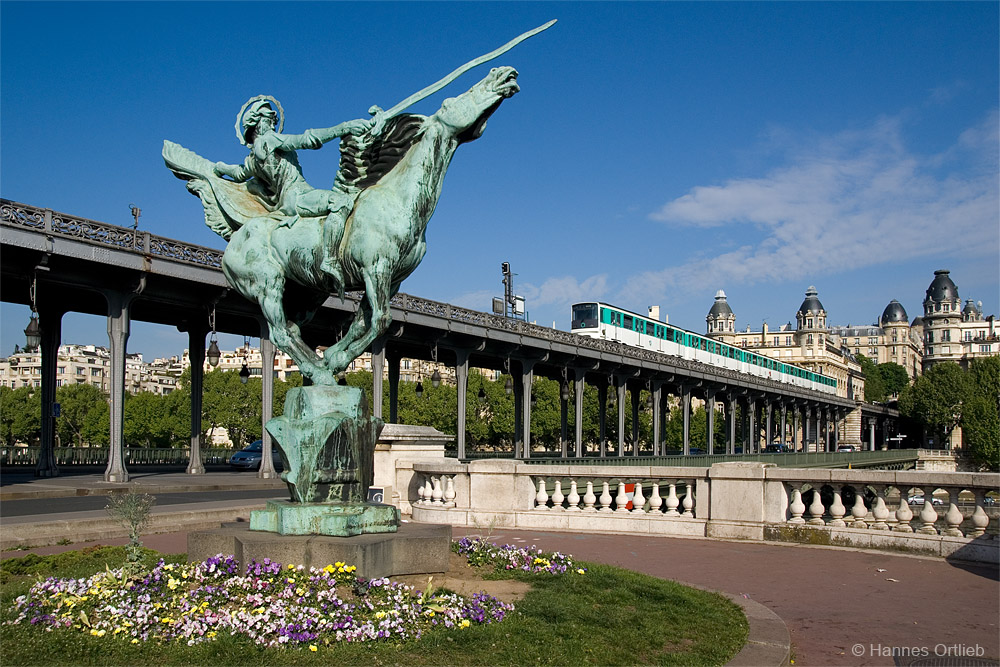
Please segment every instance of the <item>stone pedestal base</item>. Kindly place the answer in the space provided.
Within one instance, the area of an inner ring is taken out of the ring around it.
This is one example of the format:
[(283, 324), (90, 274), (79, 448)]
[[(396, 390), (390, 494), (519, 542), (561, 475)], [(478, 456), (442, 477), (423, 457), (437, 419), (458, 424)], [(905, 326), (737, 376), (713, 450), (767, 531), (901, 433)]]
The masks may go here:
[(278, 535), (274, 533), (251, 531), (249, 523), (234, 523), (212, 530), (188, 533), (188, 562), (198, 562), (219, 554), (232, 555), (243, 565), (253, 560), (260, 562), (265, 558), (281, 563), (321, 568), (339, 561), (356, 566), (358, 577), (371, 578), (413, 574), (429, 574), (448, 571), (452, 528), (445, 525), (402, 523), (395, 533), (367, 534), (348, 537)]
[(348, 537), (371, 533), (396, 533), (400, 518), (398, 509), (390, 505), (375, 503), (334, 504), (322, 503), (295, 503), (283, 500), (271, 500), (266, 503), (266, 509), (253, 511), (250, 518), (250, 530), (275, 532), (281, 535), (318, 535)]

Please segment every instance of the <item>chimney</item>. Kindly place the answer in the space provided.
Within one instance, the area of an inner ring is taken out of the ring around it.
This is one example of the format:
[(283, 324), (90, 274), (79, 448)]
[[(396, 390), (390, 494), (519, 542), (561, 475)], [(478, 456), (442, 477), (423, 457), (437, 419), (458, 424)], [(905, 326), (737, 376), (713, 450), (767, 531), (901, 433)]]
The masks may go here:
[(648, 314), (649, 318), (659, 321), (660, 319), (660, 310), (658, 305), (648, 306)]

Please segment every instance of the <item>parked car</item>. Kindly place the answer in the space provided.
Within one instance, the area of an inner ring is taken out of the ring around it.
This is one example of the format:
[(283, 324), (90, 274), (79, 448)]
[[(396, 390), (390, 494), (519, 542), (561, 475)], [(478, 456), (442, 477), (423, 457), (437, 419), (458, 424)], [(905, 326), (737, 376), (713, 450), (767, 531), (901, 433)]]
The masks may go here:
[[(925, 501), (925, 497), (922, 495), (912, 495), (908, 497), (907, 503), (911, 505), (924, 505)], [(932, 496), (931, 501), (932, 505), (943, 505), (943, 501)]]
[(789, 451), (788, 447), (781, 443), (772, 443), (765, 446), (765, 453), (785, 453)]
[[(257, 470), (261, 467), (263, 446), (262, 440), (256, 440), (243, 449), (237, 452), (230, 458), (229, 463), (232, 468), (250, 470)], [(272, 456), (275, 469), (281, 468), (281, 458), (276, 448), (272, 444)]]
[(837, 452), (853, 452), (857, 451), (854, 446), (848, 445), (841, 445), (837, 447)]

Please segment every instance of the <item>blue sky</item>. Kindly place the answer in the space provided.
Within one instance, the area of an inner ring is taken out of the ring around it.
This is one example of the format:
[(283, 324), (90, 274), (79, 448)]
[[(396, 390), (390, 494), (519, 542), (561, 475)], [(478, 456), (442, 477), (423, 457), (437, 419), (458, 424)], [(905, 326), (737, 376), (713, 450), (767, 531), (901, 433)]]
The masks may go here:
[[(281, 101), (290, 133), (364, 117), (371, 104), (389, 107), (465, 62), (554, 17), (560, 22), (492, 63), (517, 67), (522, 91), (500, 107), (481, 138), (458, 149), (428, 231), (428, 254), (401, 290), (418, 296), (486, 311), (501, 292), (500, 262), (510, 261), (532, 320), (567, 330), (571, 302), (600, 299), (638, 312), (655, 303), (677, 325), (702, 332), (716, 290), (725, 289), (740, 328), (792, 321), (808, 285), (815, 285), (833, 324), (871, 324), (894, 297), (915, 317), (935, 269), (949, 268), (963, 298), (982, 300), (986, 314), (1000, 314), (1000, 207), (998, 157), (998, 3), (574, 3), (67, 3), (1, 2), (0, 7), (0, 193), (3, 197), (97, 220), (130, 226), (129, 203), (142, 207), (141, 229), (221, 249), (225, 243), (204, 226), (201, 205), (163, 166), (161, 144), (167, 138), (214, 160), (238, 163), (246, 154), (234, 135), (234, 117), (247, 98), (264, 92)], [(152, 357), (181, 353), (187, 337), (166, 327), (134, 324), (128, 350)], [(299, 151), (305, 177), (315, 186), (333, 182), (338, 156), (335, 142), (318, 151)], [(102, 318), (67, 315), (63, 342), (108, 344)], [(28, 309), (3, 303), (0, 354), (22, 342)], [(427, 114), (486, 75), (485, 65), (411, 110)]]

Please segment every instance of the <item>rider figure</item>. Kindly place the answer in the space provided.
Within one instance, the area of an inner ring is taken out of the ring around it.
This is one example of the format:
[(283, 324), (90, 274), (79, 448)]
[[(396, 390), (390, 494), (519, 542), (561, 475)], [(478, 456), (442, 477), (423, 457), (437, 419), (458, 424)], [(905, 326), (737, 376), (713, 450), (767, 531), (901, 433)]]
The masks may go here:
[(214, 170), (218, 176), (226, 176), (237, 182), (245, 182), (254, 179), (248, 186), (249, 191), (261, 200), (267, 208), (290, 218), (285, 224), (291, 225), (300, 217), (322, 217), (352, 206), (353, 198), (339, 189), (319, 190), (309, 185), (304, 178), (295, 151), (299, 149), (318, 149), (325, 143), (348, 134), (361, 134), (372, 126), (373, 120), (353, 120), (326, 129), (310, 129), (299, 135), (283, 134), (275, 130), (277, 114), (266, 99), (259, 99), (251, 103), (242, 117), (244, 143), (251, 149), (242, 165), (231, 165), (221, 162), (215, 163)]

